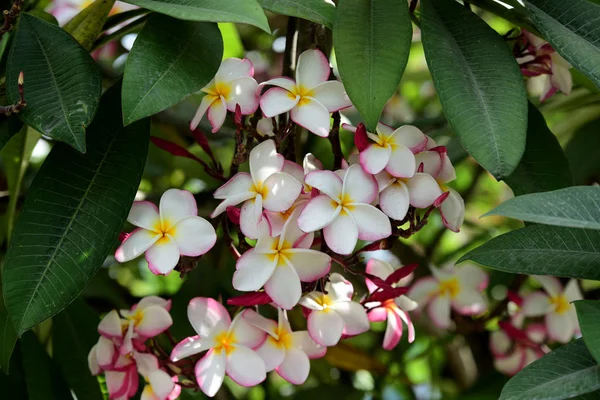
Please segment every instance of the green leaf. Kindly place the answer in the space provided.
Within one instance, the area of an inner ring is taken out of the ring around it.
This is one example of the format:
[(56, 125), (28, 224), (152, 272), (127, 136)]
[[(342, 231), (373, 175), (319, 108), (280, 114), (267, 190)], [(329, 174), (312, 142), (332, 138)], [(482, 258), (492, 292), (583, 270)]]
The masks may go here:
[(68, 307), (56, 316), (53, 321), (53, 352), (54, 358), (61, 370), (63, 375), (78, 399), (102, 400), (103, 396), (97, 378), (91, 375), (88, 366), (88, 354), (98, 340), (98, 325), (100, 321), (97, 314), (80, 298), (75, 301)]
[(484, 216), (500, 215), (529, 222), (551, 225), (577, 228), (600, 229), (600, 187), (594, 186), (582, 186), (578, 187), (572, 187), (544, 193), (535, 193), (516, 197), (506, 201)]
[[(17, 340), (17, 336), (14, 330), (12, 322), (4, 304), (3, 296), (0, 295), (0, 370), (4, 371), (8, 374), (11, 356)], [(2, 280), (0, 275), (0, 285)]]
[(195, 21), (226, 22), (231, 22), (244, 23), (256, 26), (269, 34), (270, 32), (268, 21), (262, 9), (256, 0), (200, 0), (127, 0), (126, 2), (132, 4), (160, 13), (184, 20)]
[(369, 130), (374, 132), (384, 106), (396, 90), (407, 63), (412, 37), (412, 29), (407, 2), (403, 0), (339, 0), (333, 32), (333, 41), (338, 69), (348, 95), (364, 120)]
[(20, 345), (18, 342), (15, 348), (15, 356), (10, 359), (10, 376), (8, 368), (0, 371), (0, 388), (2, 388), (2, 393), (3, 397), (13, 400), (28, 400), (27, 391), (24, 376), (22, 369), (22, 365)]
[(517, 166), (525, 150), (527, 123), (527, 99), (520, 70), (505, 42), (498, 34), (476, 15), (455, 1), (439, 0), (422, 0), (421, 5), (421, 16), (422, 38), (426, 60), (445, 114), (452, 128), (469, 154), (483, 167), (499, 179), (508, 177)]
[(571, 172), (569, 163), (556, 137), (548, 128), (543, 116), (536, 107), (529, 103), (528, 123), (526, 144), (525, 151), (517, 167), (505, 181), (511, 188), (516, 196), (529, 193), (541, 192), (559, 189), (570, 186), (572, 182)]
[(19, 115), (25, 123), (51, 138), (68, 144), (81, 152), (85, 152), (85, 127), (89, 125), (97, 109), (102, 87), (99, 72), (91, 56), (77, 43), (73, 37), (58, 27), (27, 13), (20, 15), (18, 27), (9, 56), (7, 68), (7, 92), (10, 103), (16, 103), (19, 97), (17, 81), (19, 73), (23, 70), (25, 79), (24, 90), (27, 106)]
[(20, 131), (23, 126), (22, 122), (16, 115), (12, 115), (6, 118), (5, 118), (0, 121), (0, 149), (3, 149), (10, 139)]
[(469, 260), (493, 269), (514, 273), (558, 276), (600, 280), (600, 231), (594, 230), (547, 226), (548, 225), (531, 225), (524, 228), (501, 235), (464, 255), (458, 262)]
[(531, 400), (535, 399), (558, 400), (570, 398), (591, 399), (597, 399), (596, 395), (589, 397), (584, 395), (600, 390), (600, 368), (588, 351), (582, 339), (579, 339), (552, 351), (523, 369), (506, 384), (500, 396), (500, 400)]
[(574, 183), (579, 185), (590, 184), (597, 181), (600, 176), (600, 157), (598, 157), (598, 150), (600, 147), (600, 136), (598, 133), (600, 130), (600, 120), (596, 120), (585, 125), (576, 132), (566, 146), (565, 154), (570, 162), (572, 170)]
[(20, 346), (24, 373), (28, 396), (29, 400), (63, 400), (72, 398), (68, 385), (60, 374), (53, 359), (52, 360), (33, 332), (28, 332), (22, 337)]
[(144, 120), (124, 128), (119, 118), (114, 117), (120, 113), (120, 84), (109, 90), (104, 96), (97, 116), (88, 130), (89, 149), (87, 154), (78, 153), (66, 145), (56, 144), (36, 176), (29, 190), (5, 259), (3, 282), (4, 298), (18, 335), (59, 312), (78, 296), (114, 247), (136, 193), (145, 163), (149, 138), (149, 120)]
[(64, 26), (64, 30), (70, 33), (86, 50), (90, 50), (94, 42), (101, 32), (109, 14), (115, 3), (115, 0), (96, 0), (80, 12)]
[(591, 79), (598, 88), (600, 88), (600, 44), (600, 32), (597, 28), (600, 23), (600, 6), (585, 0), (528, 0), (525, 5), (527, 12), (535, 26), (545, 38), (549, 41), (553, 48), (578, 70)]
[(223, 44), (220, 32), (216, 24), (203, 22), (183, 21), (163, 15), (157, 14), (150, 18), (137, 38), (126, 64), (122, 89), (123, 103), (123, 119), (126, 125), (145, 117), (161, 111), (177, 103), (187, 96), (198, 91), (212, 79), (220, 66), (223, 49)]
[(221, 35), (223, 43), (223, 60), (231, 57), (242, 58), (244, 54), (244, 47), (237, 29), (236, 25), (232, 23), (219, 23), (218, 25)]
[(323, 25), (331, 29), (335, 18), (336, 9), (334, 4), (323, 0), (258, 0), (258, 3), (266, 10), (279, 14), (301, 18)]
[(588, 349), (596, 361), (596, 362), (600, 362), (600, 301), (586, 300), (581, 300), (574, 303), (576, 308), (580, 327), (582, 332), (583, 338)]

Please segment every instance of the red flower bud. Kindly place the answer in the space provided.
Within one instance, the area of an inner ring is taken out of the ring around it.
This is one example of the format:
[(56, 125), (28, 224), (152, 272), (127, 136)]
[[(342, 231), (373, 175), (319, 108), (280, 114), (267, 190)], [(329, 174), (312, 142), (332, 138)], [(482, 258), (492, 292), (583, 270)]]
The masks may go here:
[(192, 133), (196, 141), (205, 152), (212, 158), (213, 158), (213, 154), (206, 137), (203, 133), (204, 132), (200, 131), (198, 128), (194, 130), (193, 129)]
[(355, 145), (359, 151), (360, 153), (368, 147), (370, 143), (369, 142), (365, 125), (363, 123), (359, 123), (356, 128), (356, 130), (354, 136), (354, 141)]
[(197, 157), (184, 148), (172, 142), (156, 137), (152, 136), (150, 139), (153, 144), (166, 151), (176, 156), (188, 158), (198, 162), (202, 161)]
[(241, 210), (240, 209), (233, 206), (230, 206), (226, 208), (226, 212), (229, 219), (233, 224), (238, 225), (240, 224), (240, 214)]
[(263, 305), (271, 303), (272, 299), (264, 292), (249, 292), (239, 296), (233, 297), (227, 300), (227, 305), (238, 306), (247, 306), (247, 307), (259, 305)]

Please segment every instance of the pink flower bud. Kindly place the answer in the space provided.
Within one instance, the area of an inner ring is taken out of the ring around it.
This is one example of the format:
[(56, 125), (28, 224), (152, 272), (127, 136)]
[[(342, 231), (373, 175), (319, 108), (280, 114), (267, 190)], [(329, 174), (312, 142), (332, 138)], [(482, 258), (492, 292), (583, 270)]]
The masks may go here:
[(359, 123), (356, 128), (354, 139), (355, 144), (358, 150), (361, 152), (366, 149), (369, 145), (369, 142), (365, 125), (363, 123)]
[(198, 157), (197, 157), (184, 148), (172, 142), (157, 137), (151, 136), (151, 142), (160, 148), (176, 156), (188, 158), (197, 161), (199, 161)]
[(448, 191), (443, 193), (433, 202), (434, 207), (439, 208), (442, 204), (448, 197), (450, 194), (450, 192)]
[(227, 305), (238, 306), (244, 306), (251, 307), (249, 306), (263, 305), (268, 304), (272, 302), (271, 298), (264, 292), (250, 292), (239, 296), (233, 297), (227, 300)]
[(238, 225), (239, 225), (240, 221), (240, 216), (241, 210), (238, 208), (233, 206), (229, 206), (226, 210), (227, 215), (229, 219), (233, 224)]

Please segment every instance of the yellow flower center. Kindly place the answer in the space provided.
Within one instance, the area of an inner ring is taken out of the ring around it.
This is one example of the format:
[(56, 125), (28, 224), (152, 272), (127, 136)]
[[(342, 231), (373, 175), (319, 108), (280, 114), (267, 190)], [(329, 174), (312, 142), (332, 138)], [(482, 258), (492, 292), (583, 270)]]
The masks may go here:
[(222, 96), (226, 99), (227, 99), (231, 92), (231, 87), (228, 83), (222, 82), (216, 82), (211, 86), (207, 88), (206, 88), (202, 90), (208, 94), (208, 95), (212, 96), (216, 99)]
[(267, 196), (268, 192), (268, 188), (264, 185), (263, 186), (263, 182), (257, 182), (259, 183), (254, 184), (252, 190), (258, 195), (259, 193), (264, 200)]
[(278, 327), (275, 333), (278, 337), (277, 339), (269, 335), (269, 338), (274, 345), (278, 347), (282, 347), (288, 349), (292, 347), (292, 337), (291, 332), (283, 327)]
[(300, 85), (295, 85), (292, 89), (288, 94), (290, 98), (295, 100), (296, 96), (300, 96), (300, 99), (298, 103), (298, 106), (300, 106), (308, 104), (311, 100), (306, 97), (312, 97), (314, 94), (312, 90)]
[(558, 295), (550, 298), (550, 302), (554, 305), (556, 314), (557, 313), (562, 314), (566, 312), (570, 309), (570, 304), (569, 302), (564, 295)]
[(316, 303), (323, 307), (325, 311), (329, 309), (329, 308), (333, 303), (333, 302), (329, 296), (325, 294), (322, 294), (314, 299)]
[(452, 298), (456, 297), (459, 294), (460, 290), (460, 285), (457, 279), (458, 278), (452, 278), (447, 280), (440, 282), (439, 290), (439, 294), (442, 295), (448, 295)]
[(348, 211), (352, 211), (354, 207), (353, 208), (352, 203), (355, 201), (348, 195), (350, 194), (344, 194), (340, 200), (339, 202), (334, 200), (333, 199), (331, 203), (334, 208), (337, 208), (337, 206), (341, 206), (342, 207), (341, 214), (345, 215)]
[(176, 231), (175, 227), (171, 223), (170, 221), (166, 220), (160, 220), (154, 225), (153, 231), (161, 235), (157, 243), (159, 244), (163, 244), (168, 241), (175, 235)]
[(215, 352), (219, 353), (224, 350), (227, 355), (235, 348), (236, 341), (233, 333), (227, 332), (223, 332), (215, 337), (215, 346), (213, 347)]
[(377, 144), (382, 147), (386, 147), (389, 145), (393, 149), (395, 148), (397, 144), (396, 145), (395, 139), (392, 135), (388, 135), (380, 133), (377, 133), (378, 137), (376, 141)]

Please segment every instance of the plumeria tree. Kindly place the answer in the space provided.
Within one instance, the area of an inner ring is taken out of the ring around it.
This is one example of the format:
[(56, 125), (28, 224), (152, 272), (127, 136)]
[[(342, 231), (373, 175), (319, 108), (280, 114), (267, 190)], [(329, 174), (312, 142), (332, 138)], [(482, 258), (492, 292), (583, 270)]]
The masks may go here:
[(9, 399), (171, 400), (178, 399), (382, 398), (425, 399), (499, 398), (505, 400), (592, 398), (600, 392), (600, 285), (600, 28), (600, 2), (591, 0), (155, 0), (17, 0), (5, 4), (4, 23), (0, 28), (0, 73), (4, 87), (0, 109), (1, 211), (0, 390)]

